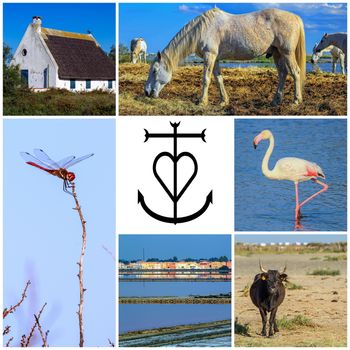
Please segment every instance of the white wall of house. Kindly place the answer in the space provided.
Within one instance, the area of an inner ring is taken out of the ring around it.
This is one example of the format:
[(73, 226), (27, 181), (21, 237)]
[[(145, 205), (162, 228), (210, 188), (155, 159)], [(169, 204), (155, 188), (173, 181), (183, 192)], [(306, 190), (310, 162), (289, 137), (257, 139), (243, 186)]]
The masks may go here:
[[(15, 53), (11, 62), (11, 65), (19, 65), (20, 70), (28, 70), (28, 86), (31, 88), (35, 88), (39, 89), (44, 88), (44, 70), (47, 69), (48, 83), (48, 87), (56, 87), (57, 65), (49, 54), (48, 51), (35, 26), (30, 23)], [(24, 50), (26, 50), (26, 54), (24, 56)]]
[[(108, 81), (106, 80), (103, 81), (91, 80), (91, 87), (90, 89), (86, 89), (86, 80), (75, 80), (75, 89), (72, 90), (75, 91), (89, 91), (99, 89), (109, 91), (115, 91), (116, 85), (115, 87), (115, 82), (113, 79), (112, 84), (112, 89), (108, 89)], [(70, 90), (70, 80), (63, 80), (58, 78), (58, 75), (57, 77), (57, 88), (62, 88)]]

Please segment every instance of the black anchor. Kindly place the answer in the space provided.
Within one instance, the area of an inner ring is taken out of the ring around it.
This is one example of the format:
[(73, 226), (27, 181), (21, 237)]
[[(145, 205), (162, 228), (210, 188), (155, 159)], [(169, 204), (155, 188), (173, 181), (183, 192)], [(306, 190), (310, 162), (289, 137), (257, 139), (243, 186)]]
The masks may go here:
[[(146, 212), (148, 214), (152, 217), (160, 221), (175, 224), (187, 222), (195, 219), (204, 213), (213, 201), (212, 190), (207, 196), (204, 205), (196, 212), (190, 215), (182, 217), (178, 217), (177, 212), (177, 206), (178, 202), (198, 173), (198, 165), (195, 157), (189, 152), (182, 152), (177, 155), (177, 142), (178, 138), (201, 138), (205, 143), (205, 129), (200, 133), (178, 133), (177, 129), (180, 123), (169, 123), (173, 128), (173, 133), (149, 133), (145, 128), (145, 143), (151, 138), (173, 138), (173, 154), (166, 152), (159, 153), (154, 160), (153, 165), (153, 171), (154, 175), (165, 191), (173, 202), (173, 217), (167, 217), (154, 212), (146, 205), (144, 197), (138, 189), (138, 202)], [(187, 157), (191, 159), (194, 165), (194, 171), (182, 189), (178, 194), (177, 177), (177, 164), (181, 158), (184, 158)], [(163, 157), (168, 157), (173, 163), (173, 191), (171, 192), (159, 175), (157, 171), (157, 162)]]

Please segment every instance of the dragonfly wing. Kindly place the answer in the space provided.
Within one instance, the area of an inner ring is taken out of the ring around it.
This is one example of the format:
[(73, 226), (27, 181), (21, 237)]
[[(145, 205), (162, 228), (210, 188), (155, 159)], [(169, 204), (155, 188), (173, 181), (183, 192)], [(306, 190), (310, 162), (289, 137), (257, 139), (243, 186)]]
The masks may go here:
[(37, 158), (33, 156), (27, 152), (20, 152), (21, 157), (24, 159), (27, 164), (41, 168), (43, 170), (49, 171), (52, 170), (56, 170), (53, 167), (43, 162)]
[(55, 169), (59, 169), (60, 168), (58, 164), (54, 161), (41, 149), (34, 149), (33, 151), (35, 156), (44, 163), (51, 166), (51, 167)]
[(58, 164), (60, 168), (65, 168), (67, 164), (69, 164), (74, 158), (75, 160), (75, 156), (69, 156), (67, 157), (66, 157), (63, 159), (57, 162), (57, 164)]
[(80, 162), (94, 155), (94, 153), (90, 153), (90, 154), (74, 159), (70, 162), (65, 165), (65, 167), (66, 169), (78, 163), (79, 162)]

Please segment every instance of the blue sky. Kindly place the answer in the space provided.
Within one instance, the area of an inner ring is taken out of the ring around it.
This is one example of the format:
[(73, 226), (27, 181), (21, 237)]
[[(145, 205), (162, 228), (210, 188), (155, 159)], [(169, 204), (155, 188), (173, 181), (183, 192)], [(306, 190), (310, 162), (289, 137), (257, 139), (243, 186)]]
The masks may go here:
[(31, 22), (33, 16), (41, 16), (43, 21), (42, 26), (49, 28), (81, 33), (86, 33), (89, 29), (105, 52), (109, 52), (112, 45), (115, 45), (115, 28), (116, 24), (115, 15), (115, 4), (105, 4), (93, 3), (89, 4), (79, 3), (72, 4), (68, 3), (59, 3), (55, 4), (41, 3), (6, 3), (3, 7), (3, 33), (4, 43), (8, 44), (14, 52), (20, 42), (27, 27)]
[(119, 238), (119, 259), (133, 260), (142, 259), (143, 255), (143, 248), (145, 251), (145, 258), (157, 258), (162, 259), (171, 258), (175, 256), (179, 259), (188, 257), (195, 258), (206, 258), (224, 256), (231, 258), (231, 239), (230, 235), (221, 235), (217, 234), (211, 235), (190, 235), (186, 234), (176, 235), (165, 234), (157, 235), (121, 235)]
[[(149, 4), (144, 3), (130, 4), (123, 3), (119, 5), (119, 42), (129, 47), (131, 39), (135, 37), (142, 37), (146, 40), (149, 52), (155, 52), (163, 50), (168, 43), (179, 30), (189, 21), (208, 9), (213, 8), (215, 4), (205, 3), (175, 3), (157, 4), (153, 3)], [(216, 6), (227, 12), (235, 14), (241, 14), (267, 8), (275, 7), (295, 13), (302, 17), (305, 27), (307, 51), (310, 54), (315, 43), (320, 40), (324, 33), (341, 32), (347, 32), (347, 21), (346, 16), (347, 8), (347, 4), (325, 3), (314, 3), (274, 4), (242, 3), (226, 4), (216, 3)]]
[(29, 329), (33, 324), (33, 314), (38, 312), (44, 302), (48, 304), (42, 316), (42, 327), (50, 330), (48, 340), (49, 346), (79, 346), (78, 322), (76, 313), (79, 299), (77, 272), (81, 246), (81, 225), (77, 212), (73, 210), (74, 204), (73, 197), (62, 191), (62, 180), (41, 170), (26, 164), (19, 154), (20, 150), (32, 153), (33, 148), (43, 148), (55, 161), (70, 155), (80, 156), (94, 152), (94, 156), (75, 165), (71, 169), (76, 175), (76, 189), (87, 225), (87, 248), (85, 258), (85, 310), (84, 317), (86, 346), (108, 346), (108, 338), (114, 339), (116, 326), (115, 319), (115, 262), (104, 246), (114, 255), (115, 248), (115, 120), (4, 120), (4, 232), (3, 245), (4, 307), (16, 304), (27, 279), (31, 280), (28, 298), (16, 312), (6, 318), (5, 323), (12, 326), (11, 334), (16, 340), (11, 344), (19, 346), (18, 341), (23, 333), (29, 334)]
[(268, 243), (275, 242), (273, 243), (284, 242), (294, 243), (296, 242), (307, 243), (316, 242), (323, 243), (338, 242), (347, 241), (346, 235), (332, 234), (319, 234), (315, 235), (309, 234), (273, 234), (275, 235), (267, 234), (246, 234), (244, 235), (235, 235), (235, 242), (250, 243)]

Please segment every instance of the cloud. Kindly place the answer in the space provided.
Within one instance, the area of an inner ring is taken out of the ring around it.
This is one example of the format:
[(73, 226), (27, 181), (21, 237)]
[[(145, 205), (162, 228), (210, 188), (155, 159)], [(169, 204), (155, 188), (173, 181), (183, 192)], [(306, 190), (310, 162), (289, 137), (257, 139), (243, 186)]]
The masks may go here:
[(193, 13), (200, 14), (207, 10), (211, 8), (209, 5), (187, 5), (183, 4), (179, 6), (179, 10), (180, 12), (189, 13)]

